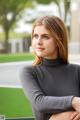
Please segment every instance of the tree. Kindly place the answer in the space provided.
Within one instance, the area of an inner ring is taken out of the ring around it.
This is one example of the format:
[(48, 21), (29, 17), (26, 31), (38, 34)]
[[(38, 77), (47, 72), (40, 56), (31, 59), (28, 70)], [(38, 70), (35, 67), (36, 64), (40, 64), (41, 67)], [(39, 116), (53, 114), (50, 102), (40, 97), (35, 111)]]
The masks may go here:
[(36, 0), (37, 3), (42, 4), (51, 4), (49, 3), (53, 2), (58, 6), (58, 10), (61, 17), (61, 11), (60, 4), (61, 0)]
[(71, 1), (69, 0), (63, 0), (64, 6), (64, 22), (66, 22), (68, 13), (70, 13), (70, 11)]
[[(53, 2), (57, 5), (60, 17), (62, 16), (62, 12), (61, 11), (63, 10), (60, 10), (63, 9), (64, 13), (64, 20), (63, 18), (64, 22), (66, 22), (67, 16), (70, 11), (71, 1), (69, 0), (36, 0), (37, 3), (42, 4), (48, 4), (52, 2)], [(60, 2), (61, 3), (63, 3), (64, 7), (62, 8)]]
[(7, 1), (3, 0), (0, 0), (0, 23), (4, 31), (5, 37), (5, 45), (4, 43), (5, 47), (6, 54), (8, 51), (8, 46), (9, 32), (12, 27), (16, 22), (19, 18), (21, 14), (21, 13), (24, 9), (32, 6), (32, 1), (31, 0), (27, 1), (29, 0), (5, 0)]

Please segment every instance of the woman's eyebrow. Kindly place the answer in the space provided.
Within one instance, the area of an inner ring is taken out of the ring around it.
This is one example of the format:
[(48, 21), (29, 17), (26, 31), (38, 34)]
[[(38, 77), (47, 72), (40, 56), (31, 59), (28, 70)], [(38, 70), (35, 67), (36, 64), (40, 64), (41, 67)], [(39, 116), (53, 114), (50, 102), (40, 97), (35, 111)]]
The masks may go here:
[[(50, 34), (43, 33), (43, 34), (40, 35), (46, 35), (50, 36)], [(38, 35), (38, 33), (34, 33), (33, 35)]]
[[(41, 35), (49, 35), (51, 34), (44, 33)], [(32, 33), (35, 34), (39, 34), (37, 33)]]
[(37, 33), (33, 33), (33, 36), (38, 35)]
[[(42, 36), (52, 36), (50, 34), (44, 33), (42, 34), (41, 35)], [(35, 35), (39, 35), (38, 33), (34, 33), (33, 36)]]
[(43, 33), (45, 34), (40, 35), (43, 36), (52, 36), (49, 34)]

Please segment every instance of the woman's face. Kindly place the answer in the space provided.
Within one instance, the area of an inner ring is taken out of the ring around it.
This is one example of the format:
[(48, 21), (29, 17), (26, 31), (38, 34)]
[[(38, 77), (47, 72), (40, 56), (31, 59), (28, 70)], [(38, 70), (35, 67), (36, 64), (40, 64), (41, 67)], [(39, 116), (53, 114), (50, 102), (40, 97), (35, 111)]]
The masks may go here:
[(47, 29), (42, 25), (40, 26), (36, 26), (34, 29), (32, 43), (33, 50), (36, 54), (37, 56), (49, 59), (53, 59), (57, 58), (58, 54), (57, 46), (55, 41), (48, 29)]

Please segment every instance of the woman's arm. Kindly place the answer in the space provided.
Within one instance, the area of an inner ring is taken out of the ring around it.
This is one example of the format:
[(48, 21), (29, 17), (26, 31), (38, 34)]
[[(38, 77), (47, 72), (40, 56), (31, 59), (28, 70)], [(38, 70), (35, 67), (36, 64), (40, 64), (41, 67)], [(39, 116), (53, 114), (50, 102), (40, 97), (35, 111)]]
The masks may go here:
[(70, 110), (72, 107), (72, 100), (73, 96), (56, 97), (54, 96), (46, 96), (42, 91), (39, 86), (37, 82), (37, 79), (35, 75), (34, 71), (32, 67), (27, 67), (29, 68), (24, 68), (22, 71), (20, 76), (21, 76), (20, 80), (21, 78), (23, 88), (26, 95), (29, 99), (32, 104), (38, 111), (48, 113), (58, 112), (62, 112), (66, 110)]
[[(80, 120), (80, 97), (74, 97), (72, 100), (72, 107), (73, 107), (75, 111), (62, 112), (62, 113), (57, 114), (53, 114), (50, 118), (49, 120)], [(79, 72), (75, 72), (78, 73), (77, 76), (78, 74), (79, 86), (80, 89), (80, 67), (78, 64), (76, 67), (78, 71)]]
[[(77, 111), (80, 113), (80, 97), (74, 97), (72, 100), (72, 107)], [(80, 65), (76, 65), (77, 71), (76, 73), (79, 73), (77, 75), (79, 76), (77, 77), (79, 82), (79, 91), (80, 89)], [(80, 96), (80, 95), (79, 94), (79, 96)]]

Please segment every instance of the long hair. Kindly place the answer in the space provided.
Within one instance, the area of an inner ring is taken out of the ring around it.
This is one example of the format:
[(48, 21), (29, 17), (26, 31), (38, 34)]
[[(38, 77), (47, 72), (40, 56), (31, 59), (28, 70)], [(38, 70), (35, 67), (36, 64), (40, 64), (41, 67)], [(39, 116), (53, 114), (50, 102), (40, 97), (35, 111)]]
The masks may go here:
[[(67, 41), (68, 41), (67, 31), (65, 26), (63, 22), (59, 17), (55, 16), (44, 16), (36, 20), (33, 26), (32, 33), (32, 39), (33, 37), (34, 30), (36, 26), (44, 25), (46, 29), (48, 29), (51, 33), (54, 39), (55, 40), (58, 47), (58, 56), (62, 59), (64, 63), (68, 63), (68, 45)], [(42, 59), (43, 58), (39, 57), (36, 55), (34, 63), (34, 65), (36, 65), (40, 63), (41, 63)]]

